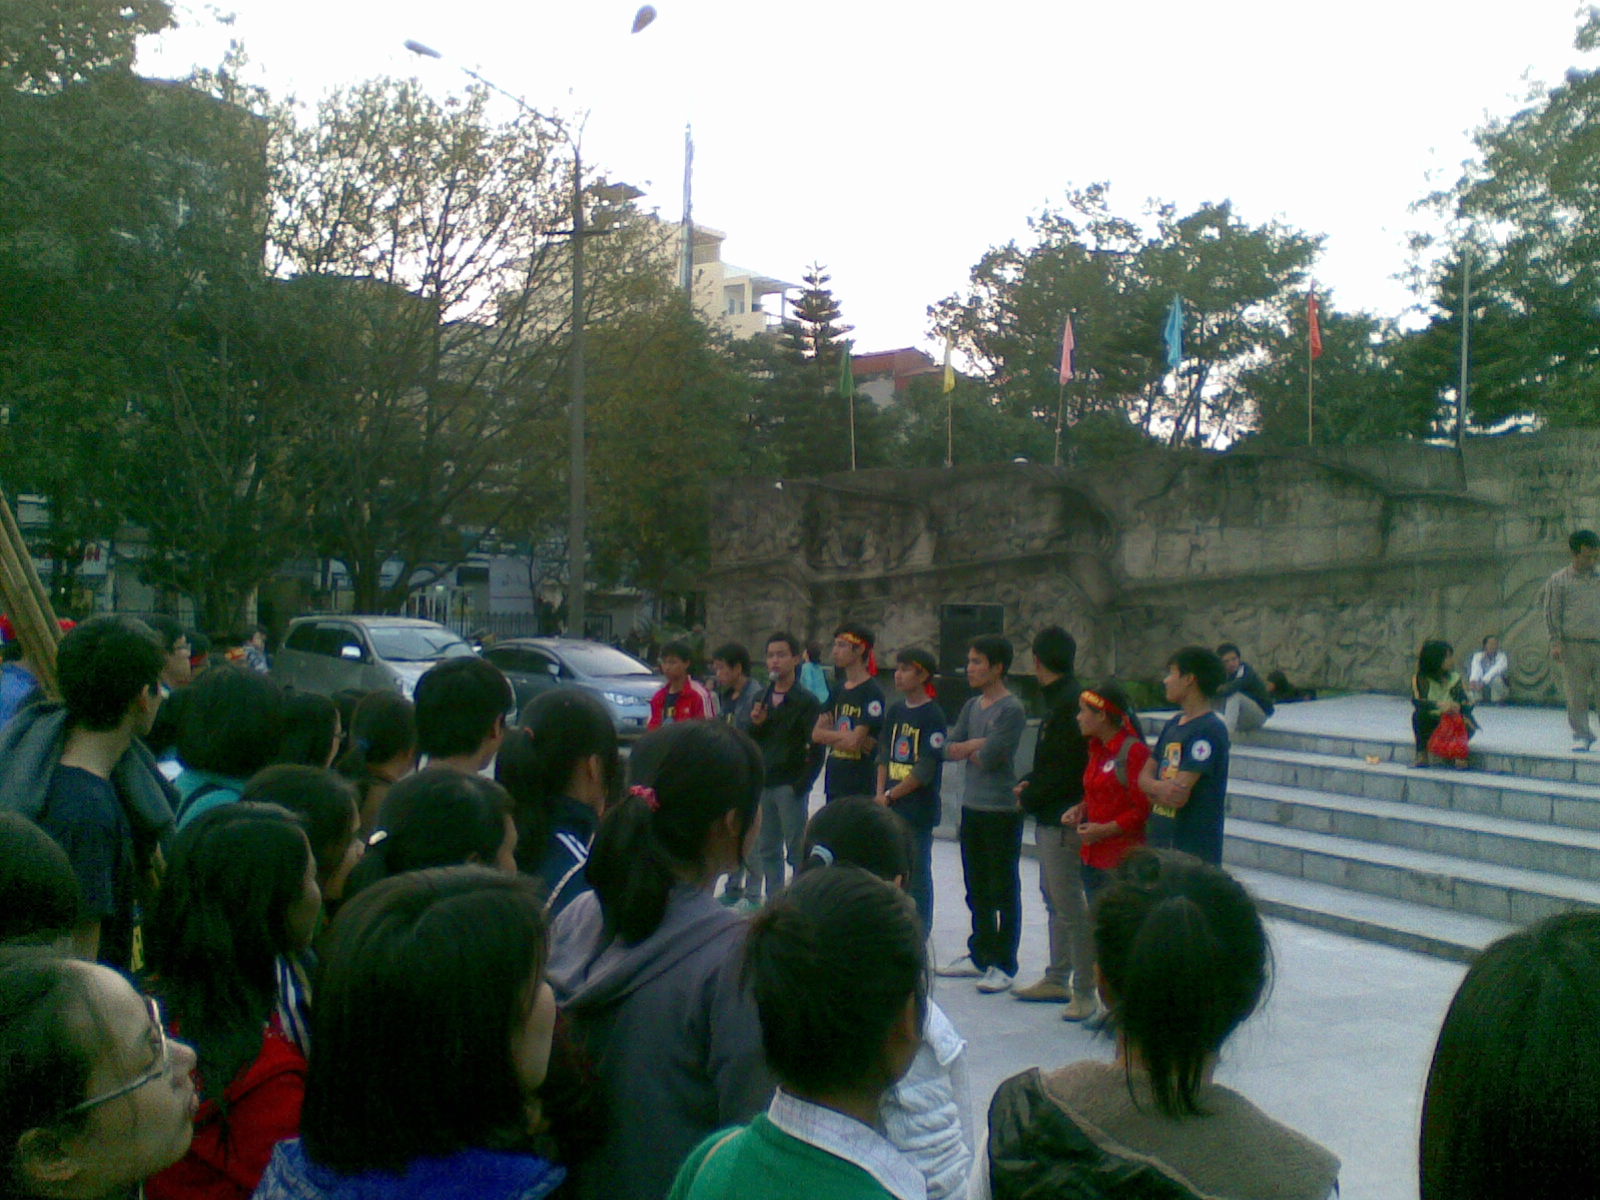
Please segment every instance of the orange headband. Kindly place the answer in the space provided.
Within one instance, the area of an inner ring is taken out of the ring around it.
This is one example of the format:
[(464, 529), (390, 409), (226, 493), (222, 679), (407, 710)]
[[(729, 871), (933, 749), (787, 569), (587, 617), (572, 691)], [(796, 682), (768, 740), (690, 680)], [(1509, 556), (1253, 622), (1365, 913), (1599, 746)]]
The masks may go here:
[(877, 676), (877, 667), (874, 650), (871, 644), (857, 635), (849, 633), (842, 633), (837, 636), (857, 647), (866, 651), (866, 667), (870, 676)]
[(1080, 695), (1080, 702), (1098, 711), (1119, 725), (1127, 725), (1127, 715), (1115, 704), (1109, 701), (1095, 692), (1085, 689)]

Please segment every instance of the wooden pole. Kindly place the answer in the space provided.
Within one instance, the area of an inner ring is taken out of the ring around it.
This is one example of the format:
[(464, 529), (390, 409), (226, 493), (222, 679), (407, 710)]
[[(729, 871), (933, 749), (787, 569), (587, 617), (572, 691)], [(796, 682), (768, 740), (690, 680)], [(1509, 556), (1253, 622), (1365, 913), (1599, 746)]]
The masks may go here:
[(38, 576), (5, 491), (0, 490), (0, 596), (30, 666), (47, 696), (57, 698), (59, 694), (56, 677), (56, 650), (60, 635), (59, 624), (47, 594)]

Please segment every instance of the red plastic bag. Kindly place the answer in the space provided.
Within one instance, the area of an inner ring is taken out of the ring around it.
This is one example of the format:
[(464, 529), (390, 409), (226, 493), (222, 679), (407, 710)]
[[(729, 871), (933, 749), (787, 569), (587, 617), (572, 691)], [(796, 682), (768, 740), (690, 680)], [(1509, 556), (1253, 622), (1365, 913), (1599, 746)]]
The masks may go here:
[(1456, 762), (1466, 762), (1469, 755), (1469, 731), (1464, 717), (1458, 712), (1442, 714), (1438, 725), (1430, 737), (1427, 746), (1429, 753), (1440, 759)]

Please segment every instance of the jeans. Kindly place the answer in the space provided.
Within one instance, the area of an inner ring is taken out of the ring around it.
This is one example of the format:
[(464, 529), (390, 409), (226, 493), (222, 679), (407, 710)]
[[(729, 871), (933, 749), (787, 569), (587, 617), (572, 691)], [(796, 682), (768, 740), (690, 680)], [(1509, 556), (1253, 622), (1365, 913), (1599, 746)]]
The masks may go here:
[(785, 885), (785, 860), (791, 869), (798, 869), (807, 815), (809, 795), (799, 794), (796, 786), (787, 784), (764, 788), (760, 800), (761, 826), (758, 836), (757, 858), (769, 898), (778, 894)]
[(1076, 831), (1058, 823), (1040, 822), (1035, 829), (1040, 885), (1048, 917), (1050, 962), (1044, 974), (1046, 979), (1065, 987), (1071, 975), (1074, 990), (1081, 995), (1093, 996), (1095, 955), (1083, 883), (1079, 838)]
[(914, 858), (911, 877), (908, 883), (907, 890), (915, 905), (922, 924), (925, 938), (931, 934), (933, 917), (932, 849), (934, 838), (933, 830), (913, 827), (912, 834), (914, 841)]
[(971, 916), (972, 932), (967, 944), (973, 963), (981, 971), (993, 966), (1014, 978), (1018, 969), (1017, 954), (1021, 930), (1021, 908), (1019, 866), (1023, 820), (1021, 812), (984, 811), (963, 807), (959, 835), (967, 904)]

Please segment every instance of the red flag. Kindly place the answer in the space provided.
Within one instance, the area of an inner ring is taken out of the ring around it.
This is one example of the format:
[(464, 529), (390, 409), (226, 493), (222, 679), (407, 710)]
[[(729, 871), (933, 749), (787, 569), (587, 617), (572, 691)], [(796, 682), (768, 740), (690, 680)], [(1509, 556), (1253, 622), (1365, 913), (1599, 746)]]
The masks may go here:
[(1319, 319), (1319, 303), (1314, 289), (1309, 293), (1307, 306), (1308, 318), (1310, 357), (1314, 359), (1320, 358), (1324, 352)]
[(1072, 359), (1075, 346), (1075, 341), (1072, 321), (1069, 314), (1064, 328), (1059, 373), (1059, 380), (1063, 385), (1073, 377), (1073, 368)]

